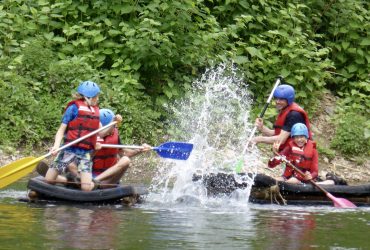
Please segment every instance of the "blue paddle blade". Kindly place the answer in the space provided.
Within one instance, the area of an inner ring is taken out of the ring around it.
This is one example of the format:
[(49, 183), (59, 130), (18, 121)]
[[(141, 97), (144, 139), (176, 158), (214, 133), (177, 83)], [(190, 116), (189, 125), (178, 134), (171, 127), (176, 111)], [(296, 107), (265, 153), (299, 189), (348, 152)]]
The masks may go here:
[(193, 148), (193, 144), (189, 143), (179, 142), (167, 142), (157, 147), (152, 148), (161, 156), (161, 157), (182, 160), (186, 160), (188, 159)]

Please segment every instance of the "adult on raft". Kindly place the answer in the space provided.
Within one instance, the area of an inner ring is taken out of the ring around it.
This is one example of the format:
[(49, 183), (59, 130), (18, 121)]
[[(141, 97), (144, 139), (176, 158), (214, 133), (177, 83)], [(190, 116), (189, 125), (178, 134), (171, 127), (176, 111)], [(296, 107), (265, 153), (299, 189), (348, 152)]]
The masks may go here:
[(309, 139), (312, 139), (312, 135), (310, 129), (310, 124), (308, 116), (305, 110), (298, 105), (298, 104), (294, 102), (295, 96), (295, 91), (293, 87), (286, 84), (284, 84), (277, 87), (274, 92), (273, 95), (275, 103), (275, 106), (279, 113), (273, 127), (275, 129), (271, 129), (265, 126), (262, 118), (257, 118), (255, 122), (256, 127), (262, 134), (262, 136), (257, 136), (252, 139), (252, 143), (256, 144), (261, 143), (272, 144), (276, 143), (281, 146), (278, 147), (280, 152), (288, 143), (291, 139), (290, 135), (292, 127), (297, 123), (301, 123), (305, 124), (308, 129), (309, 133)]

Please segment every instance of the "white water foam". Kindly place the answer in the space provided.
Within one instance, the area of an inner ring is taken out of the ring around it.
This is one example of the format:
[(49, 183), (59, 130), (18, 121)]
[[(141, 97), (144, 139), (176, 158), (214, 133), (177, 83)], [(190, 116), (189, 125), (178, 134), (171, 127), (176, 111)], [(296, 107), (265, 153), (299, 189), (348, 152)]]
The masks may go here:
[(25, 197), (27, 196), (27, 192), (26, 191), (22, 191), (10, 189), (6, 190), (1, 190), (0, 193), (0, 200), (8, 198), (17, 199), (21, 197)]
[[(246, 204), (250, 193), (250, 189), (238, 190), (229, 197), (215, 197), (211, 198), (207, 196), (207, 191), (202, 181), (192, 181), (195, 173), (201, 176), (221, 172), (235, 174), (235, 167), (238, 161), (244, 159), (245, 164), (244, 171), (255, 174), (257, 170), (254, 163), (260, 157), (256, 149), (243, 157), (241, 154), (253, 126), (249, 118), (252, 99), (247, 84), (243, 81), (236, 68), (228, 65), (221, 65), (215, 68), (207, 70), (198, 80), (193, 83), (191, 93), (180, 101), (168, 108), (173, 115), (170, 128), (171, 138), (177, 138), (182, 141), (187, 141), (194, 144), (194, 148), (189, 159), (185, 161), (164, 159), (160, 163), (159, 170), (151, 185), (151, 192), (147, 198), (147, 201), (166, 205), (183, 203), (199, 204), (205, 206), (220, 206), (224, 204), (241, 203)], [(252, 183), (252, 178), (235, 175), (236, 181)]]

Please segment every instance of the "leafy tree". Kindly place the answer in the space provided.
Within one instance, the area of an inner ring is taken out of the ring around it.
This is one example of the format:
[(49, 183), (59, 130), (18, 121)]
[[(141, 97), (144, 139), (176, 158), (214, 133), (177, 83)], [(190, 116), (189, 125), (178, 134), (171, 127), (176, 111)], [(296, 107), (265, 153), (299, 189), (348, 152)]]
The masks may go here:
[[(209, 67), (228, 60), (237, 64), (253, 93), (257, 104), (263, 104), (277, 74), (282, 76), (297, 89), (297, 101), (306, 108), (311, 109), (324, 89), (328, 89), (341, 97), (339, 104), (339, 114), (354, 110), (368, 119), (369, 113), (369, 29), (369, 3), (361, 0), (348, 1), (342, 0), (325, 2), (316, 0), (300, 1), (293, 0), (281, 1), (239, 1), (235, 0), (221, 1), (184, 0), (180, 1), (158, 0), (123, 1), (119, 0), (105, 1), (87, 1), (5, 0), (0, 3), (0, 95), (5, 113), (1, 113), (0, 135), (4, 141), (0, 144), (25, 142), (29, 145), (51, 139), (60, 121), (60, 113), (80, 81), (89, 79), (97, 82), (102, 86), (101, 107), (108, 107), (123, 115), (124, 121), (122, 128), (125, 141), (131, 142), (143, 139), (155, 141), (164, 131), (163, 122), (168, 116), (163, 105), (184, 95), (191, 87), (191, 81)], [(268, 110), (267, 116), (273, 114)]]

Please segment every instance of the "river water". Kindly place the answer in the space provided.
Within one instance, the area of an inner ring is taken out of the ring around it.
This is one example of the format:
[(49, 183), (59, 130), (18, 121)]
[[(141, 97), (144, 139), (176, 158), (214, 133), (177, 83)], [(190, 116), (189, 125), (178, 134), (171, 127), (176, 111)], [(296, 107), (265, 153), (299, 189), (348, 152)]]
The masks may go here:
[[(234, 174), (236, 163), (245, 162), (244, 171), (254, 174), (258, 172), (257, 163), (260, 155), (257, 148), (251, 150), (244, 156), (240, 155), (251, 130), (252, 125), (249, 118), (252, 94), (248, 92), (248, 87), (233, 68), (222, 66), (207, 71), (193, 85), (193, 92), (177, 103), (168, 107), (174, 120), (169, 121), (169, 135), (172, 140), (187, 141), (194, 144), (193, 152), (187, 161), (180, 161), (164, 159), (159, 160), (157, 173), (149, 182), (149, 194), (144, 197), (144, 202), (131, 207), (123, 205), (84, 205), (53, 203), (25, 203), (18, 200), (27, 195), (26, 190), (27, 177), (0, 191), (0, 249), (370, 249), (370, 208), (339, 209), (329, 206), (308, 207), (250, 204), (248, 200), (250, 189), (239, 190), (230, 197), (209, 198), (202, 182), (192, 182), (193, 173), (204, 174), (221, 171)], [(252, 179), (244, 179), (247, 183), (252, 184)]]
[(269, 205), (258, 205), (227, 198), (211, 199), (206, 202), (193, 199), (179, 199), (169, 204), (164, 202), (146, 202), (130, 207), (122, 205), (107, 205), (103, 206), (59, 204), (38, 204), (19, 202), (18, 198), (25, 196), (24, 183), (21, 182), (9, 189), (0, 191), (0, 249), (370, 249), (369, 233), (370, 229), (370, 208), (344, 209), (336, 209), (332, 207), (304, 207)]

